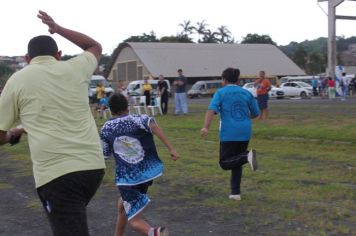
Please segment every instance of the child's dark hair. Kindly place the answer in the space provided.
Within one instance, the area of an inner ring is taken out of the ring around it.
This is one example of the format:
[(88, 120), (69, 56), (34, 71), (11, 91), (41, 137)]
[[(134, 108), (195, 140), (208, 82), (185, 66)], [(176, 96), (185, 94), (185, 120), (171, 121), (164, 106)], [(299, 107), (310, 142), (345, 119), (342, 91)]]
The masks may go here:
[(120, 93), (114, 93), (114, 94), (110, 96), (109, 101), (108, 100), (110, 111), (114, 114), (120, 114), (126, 112), (128, 109), (128, 102), (125, 96)]
[(240, 74), (240, 70), (236, 68), (237, 69), (233, 68), (228, 68), (224, 70), (222, 74), (222, 78), (226, 80), (230, 83), (236, 83), (238, 81)]

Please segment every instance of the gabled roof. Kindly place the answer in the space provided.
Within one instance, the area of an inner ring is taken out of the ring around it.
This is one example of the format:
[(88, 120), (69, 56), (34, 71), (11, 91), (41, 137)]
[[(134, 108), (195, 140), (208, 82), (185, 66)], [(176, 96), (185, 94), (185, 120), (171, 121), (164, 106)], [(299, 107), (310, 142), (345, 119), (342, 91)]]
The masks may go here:
[(285, 75), (305, 75), (305, 73), (279, 49), (276, 46), (267, 44), (238, 44), (186, 43), (124, 43), (119, 45), (117, 56), (123, 48), (130, 47), (152, 75), (155, 76), (162, 74), (166, 77), (175, 77), (177, 74), (177, 69), (181, 68), (187, 77), (202, 77), (221, 76), (222, 71), (228, 67), (236, 67), (240, 69), (242, 76), (250, 76), (257, 75), (259, 70), (265, 70), (267, 75), (274, 75), (278, 76)]

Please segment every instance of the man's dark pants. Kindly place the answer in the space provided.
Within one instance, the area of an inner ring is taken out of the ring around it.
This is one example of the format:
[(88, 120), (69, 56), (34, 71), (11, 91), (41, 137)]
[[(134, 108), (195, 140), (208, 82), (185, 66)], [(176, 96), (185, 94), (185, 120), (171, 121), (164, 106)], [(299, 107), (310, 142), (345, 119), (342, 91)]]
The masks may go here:
[(86, 207), (96, 192), (100, 184), (105, 173), (103, 169), (96, 169), (98, 170), (93, 170), (73, 172), (59, 177), (42, 186), (37, 189), (38, 194), (50, 223), (52, 231), (54, 236), (89, 236), (89, 232), (87, 222)]

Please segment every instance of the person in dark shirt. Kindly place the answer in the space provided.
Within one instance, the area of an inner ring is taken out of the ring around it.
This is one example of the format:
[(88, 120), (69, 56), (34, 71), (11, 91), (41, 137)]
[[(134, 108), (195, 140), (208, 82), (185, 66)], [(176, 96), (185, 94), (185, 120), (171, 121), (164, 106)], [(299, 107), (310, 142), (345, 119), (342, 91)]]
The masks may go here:
[(166, 81), (165, 82), (164, 77), (163, 75), (159, 75), (158, 88), (158, 93), (161, 98), (161, 107), (163, 114), (166, 114), (168, 110), (168, 85)]

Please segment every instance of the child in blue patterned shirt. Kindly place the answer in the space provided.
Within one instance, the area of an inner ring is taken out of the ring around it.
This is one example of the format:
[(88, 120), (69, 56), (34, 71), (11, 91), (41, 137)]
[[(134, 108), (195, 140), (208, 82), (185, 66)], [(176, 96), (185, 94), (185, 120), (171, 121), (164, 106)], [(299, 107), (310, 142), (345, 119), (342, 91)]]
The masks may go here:
[(150, 201), (147, 195), (147, 191), (153, 180), (162, 175), (163, 169), (163, 164), (158, 156), (153, 137), (155, 134), (165, 144), (173, 160), (178, 160), (178, 154), (156, 123), (154, 119), (146, 115), (129, 115), (127, 99), (122, 94), (118, 93), (111, 96), (109, 100), (109, 105), (113, 118), (105, 123), (100, 132), (104, 155), (107, 157), (113, 155), (116, 163), (116, 174), (115, 181), (120, 193), (121, 197), (118, 201), (118, 216), (115, 235), (120, 236), (124, 234), (125, 227), (128, 221), (134, 230), (144, 235), (153, 236), (164, 236), (168, 235), (168, 230), (164, 227), (152, 227), (140, 217), (142, 211)]

